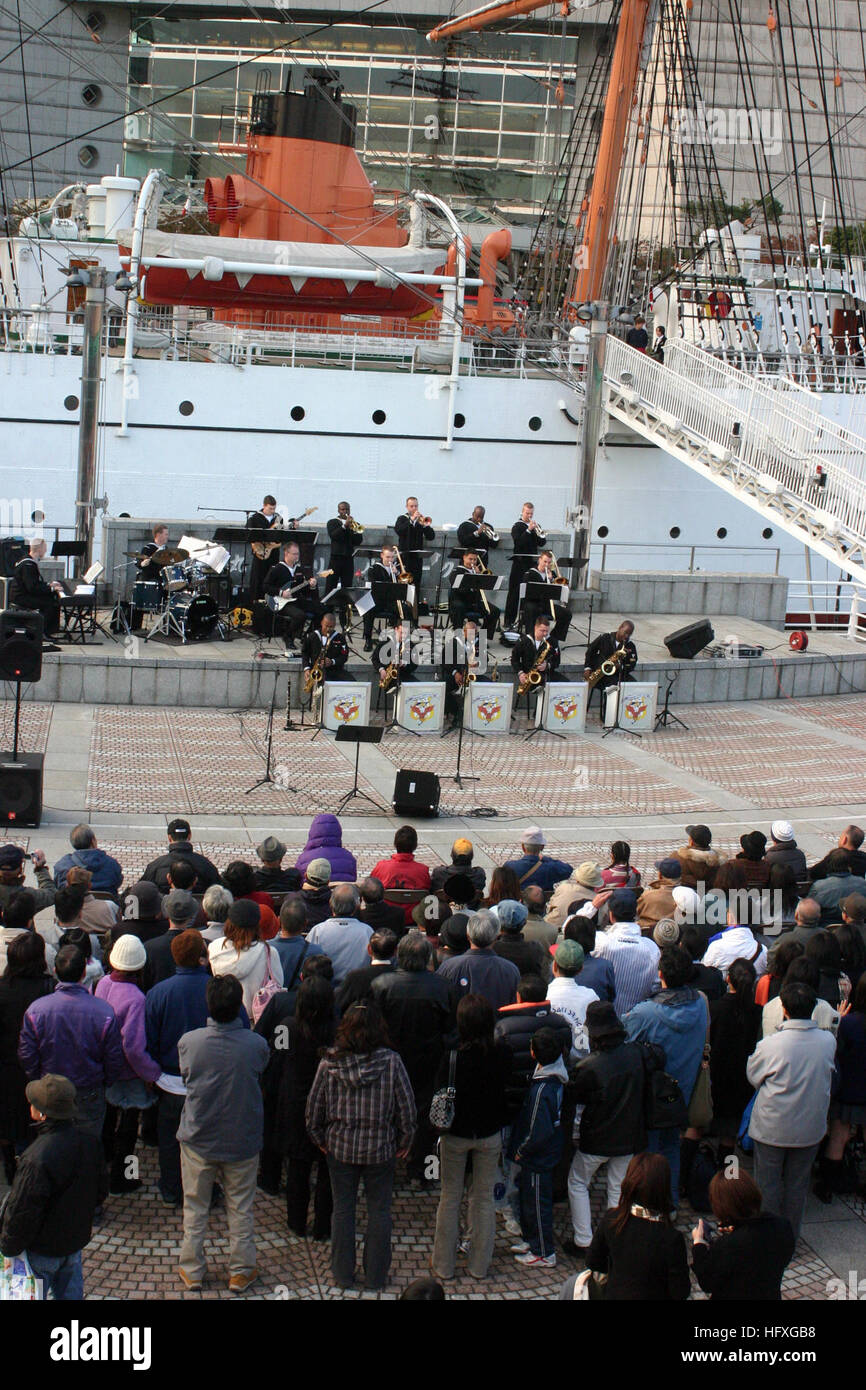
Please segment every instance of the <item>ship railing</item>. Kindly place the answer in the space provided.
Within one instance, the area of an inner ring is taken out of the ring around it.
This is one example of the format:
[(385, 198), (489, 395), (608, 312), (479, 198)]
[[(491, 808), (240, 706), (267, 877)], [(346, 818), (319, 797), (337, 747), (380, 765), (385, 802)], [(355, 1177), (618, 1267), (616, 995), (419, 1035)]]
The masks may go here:
[(811, 392), (845, 393), (858, 394), (866, 392), (866, 353), (857, 339), (845, 338), (845, 351), (833, 352), (817, 352), (807, 346), (801, 351), (756, 351), (729, 344), (706, 348), (688, 343), (682, 343), (709, 358), (774, 384), (784, 378)]
[(746, 375), (687, 344), (666, 345), (664, 365), (615, 338), (608, 337), (604, 375), (610, 385), (629, 394), (638, 408), (645, 405), (656, 419), (708, 447), (741, 483), (757, 481), (766, 491), (792, 494), (825, 530), (846, 531), (860, 543), (866, 535), (866, 439), (821, 417), (819, 400), (792, 381), (774, 386)]
[[(749, 573), (779, 573), (781, 551), (779, 546), (721, 545), (694, 543), (664, 543), (665, 568), (673, 573), (687, 573), (691, 574), (743, 572), (744, 564), (749, 564)], [(590, 567), (605, 571), (609, 554), (620, 569), (642, 568), (640, 561), (650, 560), (650, 567), (658, 564), (659, 548), (656, 542), (620, 541), (605, 540), (591, 544)], [(616, 550), (627, 554), (612, 554)]]
[(838, 635), (845, 635), (850, 641), (866, 643), (866, 585), (850, 580), (816, 580), (805, 578), (789, 581), (785, 625), (790, 630), (832, 631)]

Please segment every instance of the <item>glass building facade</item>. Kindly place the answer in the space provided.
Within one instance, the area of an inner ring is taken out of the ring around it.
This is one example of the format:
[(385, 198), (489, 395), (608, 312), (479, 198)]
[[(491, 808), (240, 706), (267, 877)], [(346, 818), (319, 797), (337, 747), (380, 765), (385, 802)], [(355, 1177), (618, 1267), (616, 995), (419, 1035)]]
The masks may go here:
[(382, 190), (406, 192), (419, 184), (451, 201), (529, 219), (543, 204), (558, 170), (577, 95), (582, 94), (603, 28), (597, 24), (569, 22), (565, 37), (542, 24), (513, 33), (469, 34), (449, 46), (428, 43), (429, 19), (412, 24), (305, 23), (297, 25), (203, 17), (170, 22), (167, 17), (139, 20), (132, 30), (129, 110), (158, 102), (151, 110), (127, 118), (125, 172), (138, 176), (156, 164), (181, 179), (224, 173), (227, 156), (237, 166), (252, 92), (283, 89), (291, 76), (293, 90), (302, 90), (305, 68), (324, 65), (338, 72), (347, 99), (357, 107), (357, 148), (370, 175)]

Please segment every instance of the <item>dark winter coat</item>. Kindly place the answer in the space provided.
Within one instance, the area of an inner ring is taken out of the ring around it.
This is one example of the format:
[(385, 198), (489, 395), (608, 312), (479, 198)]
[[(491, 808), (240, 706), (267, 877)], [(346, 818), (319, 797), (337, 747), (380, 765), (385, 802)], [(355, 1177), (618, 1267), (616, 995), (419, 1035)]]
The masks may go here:
[(20, 1159), (15, 1179), (4, 1210), (0, 1238), (0, 1250), (6, 1255), (17, 1255), (26, 1250), (38, 1255), (67, 1256), (80, 1251), (91, 1239), (93, 1215), (109, 1191), (101, 1139), (71, 1121), (45, 1120), (40, 1126), (36, 1138)]

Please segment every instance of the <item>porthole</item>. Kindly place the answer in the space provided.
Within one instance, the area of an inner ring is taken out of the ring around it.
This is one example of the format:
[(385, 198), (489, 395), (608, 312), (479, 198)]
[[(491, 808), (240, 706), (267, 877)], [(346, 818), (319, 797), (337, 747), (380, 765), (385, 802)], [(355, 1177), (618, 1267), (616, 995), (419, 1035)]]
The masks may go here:
[(725, 539), (727, 535), (727, 528), (723, 527), (719, 527), (716, 533), (717, 537), (721, 540)]
[(290, 414), (293, 421), (300, 422), (305, 418), (305, 409), (301, 406), (297, 405), (292, 408)]
[(676, 539), (680, 536), (681, 532), (681, 528), (678, 526), (674, 526), (670, 528), (669, 535), (672, 539)]
[(534, 416), (528, 421), (529, 429), (536, 433), (542, 426), (542, 421), (540, 417)]
[(762, 532), (762, 536), (766, 541), (772, 538), (774, 533), (772, 527), (765, 527)]
[(454, 424), (455, 428), (463, 428), (466, 422), (465, 417), (462, 413), (456, 413), (454, 417)]
[(605, 525), (601, 525), (598, 529), (597, 533), (598, 537), (603, 539), (607, 537), (609, 533), (609, 528)]
[(86, 107), (92, 108), (99, 106), (102, 100), (102, 89), (97, 83), (89, 82), (81, 90), (81, 98)]
[(105, 15), (100, 11), (94, 10), (87, 13), (85, 21), (86, 27), (90, 30), (92, 34), (98, 34), (105, 28)]
[(79, 406), (79, 398), (74, 395), (67, 395), (64, 400), (64, 406), (66, 410), (71, 412), (77, 410)]
[(87, 143), (78, 149), (78, 162), (85, 168), (91, 168), (98, 160), (99, 156), (96, 147)]
[(373, 411), (372, 418), (373, 423), (380, 425), (384, 424), (386, 420), (386, 413), (380, 409)]
[(183, 416), (191, 416), (194, 411), (194, 406), (192, 402), (184, 399), (179, 406), (179, 413)]

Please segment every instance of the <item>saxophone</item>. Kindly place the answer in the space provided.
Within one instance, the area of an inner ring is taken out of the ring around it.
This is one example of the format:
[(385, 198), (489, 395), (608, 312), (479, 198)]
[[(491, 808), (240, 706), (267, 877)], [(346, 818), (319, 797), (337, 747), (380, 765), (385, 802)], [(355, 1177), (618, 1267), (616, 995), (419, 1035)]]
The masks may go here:
[(605, 661), (587, 678), (586, 683), (589, 690), (593, 689), (598, 682), (604, 678), (609, 679), (617, 674), (619, 663), (627, 656), (626, 647), (622, 645), (615, 650), (610, 658)]
[(304, 693), (308, 695), (315, 691), (323, 682), (325, 674), (324, 667), (324, 650), (316, 659), (304, 678)]
[(531, 668), (527, 675), (527, 679), (524, 685), (518, 689), (515, 701), (519, 699), (521, 694), (525, 694), (540, 685), (543, 679), (539, 666), (545, 662), (550, 651), (550, 641), (545, 641), (539, 650)]
[(398, 676), (398, 667), (396, 662), (392, 662), (380, 672), (379, 685), (381, 691), (388, 691)]

